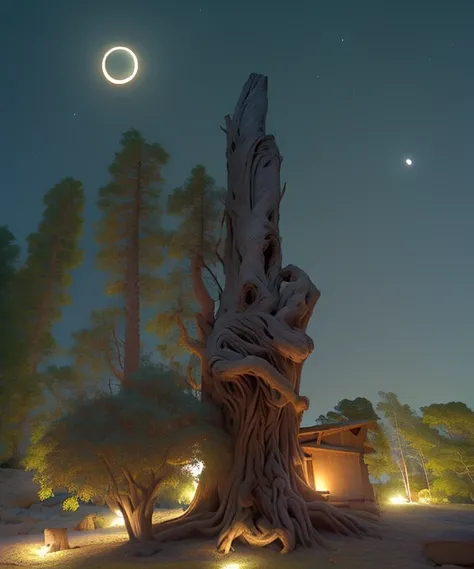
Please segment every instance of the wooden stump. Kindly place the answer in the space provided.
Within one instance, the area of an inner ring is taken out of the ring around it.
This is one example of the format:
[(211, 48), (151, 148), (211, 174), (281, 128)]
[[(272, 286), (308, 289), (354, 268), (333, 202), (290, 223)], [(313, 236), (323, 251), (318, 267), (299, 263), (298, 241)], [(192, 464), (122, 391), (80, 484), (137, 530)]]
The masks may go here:
[(65, 550), (70, 549), (68, 539), (68, 532), (67, 528), (49, 528), (44, 530), (44, 545), (47, 553), (51, 553)]

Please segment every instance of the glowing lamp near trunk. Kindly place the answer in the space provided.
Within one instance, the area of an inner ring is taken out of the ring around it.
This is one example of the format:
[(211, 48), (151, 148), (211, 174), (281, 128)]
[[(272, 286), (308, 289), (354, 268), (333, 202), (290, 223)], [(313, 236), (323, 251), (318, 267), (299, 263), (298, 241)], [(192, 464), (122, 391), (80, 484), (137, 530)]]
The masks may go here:
[(42, 546), (36, 550), (36, 554), (40, 557), (45, 557), (49, 550), (49, 548), (45, 545)]
[(393, 496), (390, 500), (390, 503), (393, 504), (399, 505), (400, 504), (405, 504), (407, 503), (407, 499), (400, 495), (395, 495), (397, 496)]
[(111, 523), (111, 527), (124, 527), (125, 525), (124, 518), (122, 512), (118, 511), (115, 512), (116, 516), (112, 521)]

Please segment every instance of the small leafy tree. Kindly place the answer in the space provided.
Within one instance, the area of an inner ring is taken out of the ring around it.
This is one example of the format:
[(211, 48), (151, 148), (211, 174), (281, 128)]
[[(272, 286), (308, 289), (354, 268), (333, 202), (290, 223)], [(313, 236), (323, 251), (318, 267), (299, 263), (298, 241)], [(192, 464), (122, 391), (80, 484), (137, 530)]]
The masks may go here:
[(116, 503), (123, 516), (130, 541), (142, 541), (151, 539), (153, 510), (160, 491), (187, 479), (186, 467), (198, 461), (208, 462), (217, 457), (224, 439), (219, 427), (215, 409), (200, 402), (185, 389), (185, 382), (173, 372), (146, 362), (132, 380), (115, 395), (105, 394), (80, 402), (74, 411), (37, 433), (26, 460), (26, 469), (35, 471), (35, 479), (41, 486), (40, 498), (44, 499), (52, 495), (54, 488), (67, 488), (72, 495), (63, 506), (68, 509), (77, 509), (79, 500), (88, 501), (95, 497), (105, 498)]

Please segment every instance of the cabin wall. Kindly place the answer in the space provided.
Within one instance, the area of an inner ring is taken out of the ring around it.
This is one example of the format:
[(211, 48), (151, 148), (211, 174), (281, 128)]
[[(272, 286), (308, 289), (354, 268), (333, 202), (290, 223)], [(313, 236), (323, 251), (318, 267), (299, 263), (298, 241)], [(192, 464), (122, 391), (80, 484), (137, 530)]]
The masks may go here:
[[(329, 491), (330, 494), (329, 499), (334, 501), (357, 500), (369, 500), (373, 499), (373, 490), (368, 478), (368, 474), (366, 469), (361, 468), (361, 464), (365, 467), (360, 453), (352, 453), (304, 448), (305, 452), (311, 455), (312, 468), (313, 473), (311, 473), (307, 466), (307, 471), (309, 482), (316, 490), (323, 491)], [(313, 474), (314, 485), (310, 483), (312, 482), (310, 474)]]

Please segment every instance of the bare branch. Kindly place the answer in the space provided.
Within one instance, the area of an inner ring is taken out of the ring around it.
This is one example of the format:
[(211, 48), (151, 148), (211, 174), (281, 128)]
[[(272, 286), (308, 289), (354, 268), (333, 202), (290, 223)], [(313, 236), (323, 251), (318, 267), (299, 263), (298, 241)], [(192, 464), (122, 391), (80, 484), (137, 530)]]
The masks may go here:
[(222, 257), (219, 252), (219, 249), (222, 242), (223, 236), (223, 229), (225, 221), (225, 209), (224, 209), (220, 225), (219, 238), (216, 244), (215, 251), (216, 258), (218, 259), (222, 266), (223, 264), (224, 266), (224, 261)]
[(116, 328), (114, 324), (113, 328), (114, 344), (116, 350), (117, 358), (117, 359), (122, 370), (123, 372), (123, 359), (121, 351), (119, 344), (122, 343), (123, 346), (124, 342), (118, 338), (117, 334), (116, 333)]
[(207, 356), (206, 353), (206, 349), (205, 345), (198, 341), (190, 337), (184, 324), (180, 316), (178, 314), (177, 321), (180, 332), (180, 338), (185, 347), (192, 353), (199, 357), (202, 361), (206, 361)]
[(201, 269), (205, 266), (204, 261), (201, 255), (194, 255), (192, 261), (191, 270), (194, 294), (201, 308), (202, 313), (207, 322), (212, 324), (214, 321), (214, 308), (215, 304), (206, 287), (203, 281)]
[(280, 204), (284, 197), (286, 192), (286, 182), (285, 182), (281, 191), (278, 203), (280, 206)]
[(208, 272), (210, 274), (219, 290), (219, 294), (222, 294), (223, 290), (221, 285), (218, 280), (217, 277), (207, 264), (208, 263), (204, 263), (204, 267)]
[(187, 375), (187, 381), (189, 385), (194, 391), (198, 391), (199, 392), (201, 391), (201, 387), (196, 381), (192, 373), (192, 365), (190, 361), (189, 361), (187, 365), (186, 373)]

